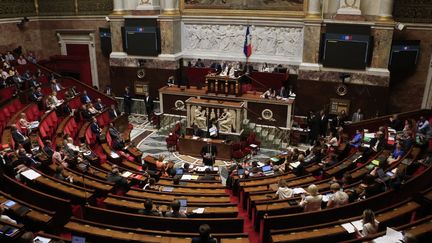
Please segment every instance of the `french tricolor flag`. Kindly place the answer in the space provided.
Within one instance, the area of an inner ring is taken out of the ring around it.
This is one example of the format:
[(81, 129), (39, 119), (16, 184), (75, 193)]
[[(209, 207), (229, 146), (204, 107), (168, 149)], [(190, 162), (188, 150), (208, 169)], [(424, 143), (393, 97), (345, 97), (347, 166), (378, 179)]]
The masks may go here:
[(250, 26), (248, 26), (246, 32), (245, 40), (244, 45), (244, 53), (247, 58), (251, 56), (252, 52), (252, 45), (251, 40), (252, 42), (252, 37), (250, 29)]

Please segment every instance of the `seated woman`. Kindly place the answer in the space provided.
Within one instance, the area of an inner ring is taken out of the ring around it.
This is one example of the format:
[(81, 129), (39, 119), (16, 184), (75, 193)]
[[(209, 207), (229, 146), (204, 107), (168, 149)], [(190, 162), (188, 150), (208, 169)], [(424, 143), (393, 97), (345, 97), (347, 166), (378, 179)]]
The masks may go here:
[(61, 156), (64, 154), (62, 150), (61, 152), (60, 146), (57, 146), (52, 156), (52, 163), (61, 165), (65, 167), (68, 167), (68, 163), (66, 161), (67, 156)]
[(57, 92), (55, 91), (53, 91), (51, 95), (53, 103), (57, 106), (63, 103), (63, 100), (60, 99), (60, 101), (57, 97)]
[(343, 191), (339, 190), (341, 189), (339, 184), (338, 183), (335, 183), (331, 184), (330, 188), (333, 194), (329, 199), (327, 203), (327, 208), (328, 208), (338, 207), (346, 204), (349, 202), (349, 197), (347, 193)]
[(389, 164), (390, 165), (398, 161), (404, 156), (404, 152), (402, 148), (401, 142), (397, 142), (396, 145), (396, 146), (392, 153), (387, 159), (387, 161)]
[(288, 187), (286, 181), (287, 180), (281, 179), (278, 183), (278, 189), (275, 194), (275, 197), (279, 199), (282, 199), (291, 198), (293, 194), (293, 190), (289, 188)]
[(25, 113), (21, 113), (20, 116), (19, 122), (20, 130), (27, 135), (30, 133), (31, 133), (31, 123), (28, 121)]
[(312, 184), (307, 188), (307, 191), (309, 195), (307, 196), (302, 195), (302, 200), (299, 205), (303, 207), (305, 212), (316, 211), (321, 210), (322, 197), (323, 196), (318, 193), (318, 188), (316, 185)]
[(94, 115), (99, 113), (101, 112), (97, 110), (92, 103), (88, 103), (87, 105), (87, 109), (90, 114)]
[(56, 104), (52, 97), (52, 95), (49, 95), (46, 99), (46, 109), (51, 110), (57, 109), (56, 108)]
[(370, 174), (366, 174), (364, 178), (363, 177), (363, 181), (358, 188), (360, 192), (359, 194), (359, 198), (369, 198), (382, 192), (382, 190), (381, 185), (376, 182), (374, 176)]
[(366, 237), (366, 236), (374, 234), (378, 232), (378, 226), (379, 222), (375, 219), (375, 216), (372, 210), (368, 209), (367, 209), (363, 211), (362, 228), (361, 232), (356, 229), (355, 227), (356, 233), (359, 237)]

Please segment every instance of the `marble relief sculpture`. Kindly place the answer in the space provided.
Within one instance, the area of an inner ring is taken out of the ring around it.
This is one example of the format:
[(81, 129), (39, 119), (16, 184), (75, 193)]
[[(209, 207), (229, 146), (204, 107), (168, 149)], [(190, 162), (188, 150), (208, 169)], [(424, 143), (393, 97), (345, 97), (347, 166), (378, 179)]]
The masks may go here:
[(207, 125), (206, 111), (201, 108), (203, 107), (199, 106), (193, 106), (193, 112), (191, 115), (193, 124), (197, 125), (200, 129), (207, 130)]
[(256, 10), (265, 9), (291, 11), (302, 11), (304, 2), (304, 0), (184, 0), (185, 6), (187, 8), (199, 8), (203, 9), (208, 8), (214, 8), (216, 7), (224, 9), (228, 8), (245, 9), (254, 9)]
[[(220, 25), (198, 24), (185, 24), (184, 29), (184, 35), (185, 39), (183, 49), (191, 53), (201, 54), (206, 52), (217, 53), (235, 54), (239, 55), (243, 52), (244, 36), (246, 27), (242, 25)], [(298, 27), (282, 27), (260, 26), (252, 26), (252, 37), (253, 55), (285, 57), (290, 57), (300, 59), (302, 55), (303, 43), (303, 29)]]
[(218, 120), (219, 124), (219, 131), (222, 132), (227, 133), (231, 133), (233, 128), (235, 131), (235, 111), (231, 110), (229, 110), (225, 108), (222, 113)]

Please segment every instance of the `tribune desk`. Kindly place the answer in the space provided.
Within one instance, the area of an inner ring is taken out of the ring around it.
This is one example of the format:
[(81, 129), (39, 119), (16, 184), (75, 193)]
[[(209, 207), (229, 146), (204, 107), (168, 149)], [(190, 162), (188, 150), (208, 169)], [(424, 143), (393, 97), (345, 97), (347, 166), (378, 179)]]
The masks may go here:
[(181, 154), (188, 155), (196, 157), (201, 157), (201, 150), (203, 146), (207, 144), (207, 139), (211, 141), (217, 148), (217, 154), (216, 159), (223, 160), (231, 160), (232, 154), (232, 146), (231, 142), (225, 142), (225, 140), (217, 139), (211, 139), (207, 138), (205, 139), (201, 138), (195, 139), (191, 136), (187, 135), (179, 138), (178, 145), (178, 152)]

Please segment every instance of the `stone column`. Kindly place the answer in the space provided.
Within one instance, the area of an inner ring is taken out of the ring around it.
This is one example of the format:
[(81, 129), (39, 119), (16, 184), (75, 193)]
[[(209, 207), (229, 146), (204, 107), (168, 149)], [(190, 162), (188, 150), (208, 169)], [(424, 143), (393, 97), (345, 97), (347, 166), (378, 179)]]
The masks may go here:
[(180, 16), (176, 15), (173, 16), (161, 15), (158, 20), (159, 22), (161, 37), (161, 55), (174, 55), (181, 52), (181, 25)]
[(393, 10), (394, 0), (380, 0), (380, 7), (378, 17), (379, 17), (378, 20), (385, 21), (392, 21), (393, 19), (392, 12)]
[(371, 32), (374, 37), (374, 47), (371, 65), (371, 68), (383, 69), (387, 71), (388, 67), (389, 55), (390, 55), (393, 33), (394, 29), (393, 24), (385, 24), (381, 25), (376, 25), (373, 27)]
[(336, 14), (337, 11), (340, 5), (340, 1), (338, 0), (326, 0), (324, 1), (323, 2), (323, 8), (322, 6), (324, 13), (324, 17), (327, 18), (333, 18)]
[(124, 11), (123, 0), (113, 0), (113, 12), (115, 13), (119, 13), (123, 11)]
[(305, 22), (304, 30), (303, 45), (303, 58), (301, 66), (300, 64), (300, 69), (311, 70), (319, 70), (319, 50), (321, 35), (321, 21), (316, 21), (310, 20)]
[(175, 15), (179, 14), (179, 0), (162, 0), (161, 4), (162, 10), (162, 14), (170, 15), (174, 14)]
[(110, 15), (111, 22), (110, 20), (111, 37), (112, 51), (112, 52), (110, 56), (111, 58), (114, 57), (125, 57), (127, 54), (124, 52), (123, 47), (122, 36), (121, 29), (124, 25), (124, 21), (123, 16)]
[(321, 1), (319, 0), (309, 0), (308, 3), (308, 7), (307, 18), (321, 18)]

